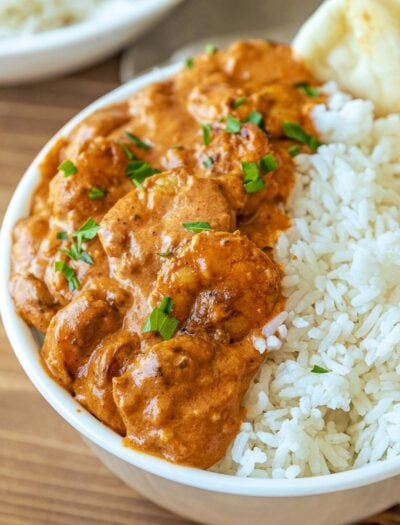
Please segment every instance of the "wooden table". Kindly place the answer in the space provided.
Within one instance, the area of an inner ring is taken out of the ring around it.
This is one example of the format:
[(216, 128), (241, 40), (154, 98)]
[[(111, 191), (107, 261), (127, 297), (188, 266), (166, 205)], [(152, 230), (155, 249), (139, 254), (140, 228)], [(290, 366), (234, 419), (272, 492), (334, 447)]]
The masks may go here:
[[(33, 387), (23, 372), (12, 352), (2, 327), (0, 325), (0, 525), (117, 525), (174, 524), (189, 525), (188, 521), (174, 516), (139, 496), (112, 475), (93, 455), (74, 430), (62, 420)], [(69, 119), (92, 101), (118, 85), (118, 60), (114, 59), (87, 71), (69, 77), (29, 86), (0, 89), (0, 221), (17, 183), (34, 156), (53, 134)], [(365, 522), (371, 524), (400, 524), (400, 508)]]

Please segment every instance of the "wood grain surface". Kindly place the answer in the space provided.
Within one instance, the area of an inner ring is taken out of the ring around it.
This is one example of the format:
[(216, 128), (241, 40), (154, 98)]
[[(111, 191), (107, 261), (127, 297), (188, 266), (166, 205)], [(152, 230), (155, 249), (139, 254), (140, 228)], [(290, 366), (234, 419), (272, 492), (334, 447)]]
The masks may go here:
[[(93, 455), (74, 430), (62, 420), (33, 387), (19, 365), (0, 325), (0, 525), (155, 525), (189, 525), (188, 521), (175, 516), (147, 501), (127, 487), (107, 470)], [(118, 60), (115, 58), (94, 68), (69, 77), (26, 86), (0, 89), (0, 221), (3, 216), (8, 202), (21, 176), (35, 155), (53, 134), (68, 120), (92, 101), (118, 85)], [(365, 523), (384, 525), (400, 524), (400, 507), (370, 519)]]

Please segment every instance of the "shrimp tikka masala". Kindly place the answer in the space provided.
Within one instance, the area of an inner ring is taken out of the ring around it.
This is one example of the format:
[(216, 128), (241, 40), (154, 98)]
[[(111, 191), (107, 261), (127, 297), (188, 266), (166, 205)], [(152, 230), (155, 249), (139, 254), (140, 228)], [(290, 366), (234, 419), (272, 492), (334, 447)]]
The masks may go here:
[(50, 374), (96, 417), (124, 437), (127, 445), (176, 463), (207, 469), (224, 456), (245, 415), (241, 400), (265, 357), (252, 344), (262, 333), (262, 327), (276, 315), (284, 304), (280, 291), (281, 272), (271, 255), (279, 233), (290, 225), (283, 209), (294, 182), (294, 155), (315, 150), (318, 144), (309, 113), (320, 97), (313, 78), (293, 56), (289, 47), (264, 41), (241, 41), (222, 52), (209, 45), (205, 54), (189, 60), (180, 72), (166, 81), (150, 85), (122, 103), (103, 108), (79, 124), (68, 137), (58, 141), (41, 166), (42, 178), (33, 198), (30, 216), (16, 224), (13, 241), (11, 291), (19, 316), (46, 336), (40, 355)]

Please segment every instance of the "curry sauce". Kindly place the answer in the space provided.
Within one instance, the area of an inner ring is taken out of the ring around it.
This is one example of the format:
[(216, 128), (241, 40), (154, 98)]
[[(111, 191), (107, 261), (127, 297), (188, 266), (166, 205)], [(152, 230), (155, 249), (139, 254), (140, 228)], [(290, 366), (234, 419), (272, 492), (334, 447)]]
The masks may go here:
[(319, 98), (313, 78), (292, 55), (289, 47), (262, 41), (238, 42), (223, 52), (212, 49), (188, 62), (176, 76), (142, 89), (125, 102), (98, 110), (55, 146), (42, 165), (42, 180), (33, 198), (30, 216), (15, 225), (10, 288), (19, 315), (30, 325), (46, 334), (41, 354), (48, 372), (95, 416), (124, 437), (127, 445), (178, 463), (207, 469), (224, 456), (244, 417), (241, 399), (265, 357), (253, 347), (253, 338), (260, 335), (263, 326), (280, 311), (283, 301), (280, 293), (281, 271), (272, 258), (272, 249), (280, 233), (291, 225), (284, 208), (294, 182), (294, 156), (300, 151), (310, 151), (318, 145), (310, 119), (310, 111)]

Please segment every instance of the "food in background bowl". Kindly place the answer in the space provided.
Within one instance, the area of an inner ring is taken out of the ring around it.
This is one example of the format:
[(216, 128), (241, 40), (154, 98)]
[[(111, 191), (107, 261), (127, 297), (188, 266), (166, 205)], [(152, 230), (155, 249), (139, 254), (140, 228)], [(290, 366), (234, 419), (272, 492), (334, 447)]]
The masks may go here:
[(210, 46), (173, 78), (138, 92), (129, 101), (96, 112), (56, 145), (43, 164), (43, 179), (35, 196), (31, 216), (16, 226), (11, 287), (17, 308), (26, 321), (47, 334), (41, 355), (52, 375), (98, 418), (126, 437), (126, 444), (175, 462), (207, 468), (220, 460), (213, 470), (245, 476), (287, 478), (336, 472), (399, 454), (397, 392), (399, 387), (396, 308), (397, 252), (392, 249), (393, 224), (397, 224), (397, 181), (391, 174), (397, 163), (398, 117), (374, 120), (372, 103), (353, 99), (332, 85), (320, 87), (286, 47), (261, 41), (240, 42), (223, 52)]
[(13, 1), (10, 13), (10, 5), (7, 0), (0, 5), (0, 84), (12, 84), (42, 79), (56, 75), (65, 75), (75, 69), (85, 67), (116, 52), (132, 41), (158, 21), (181, 0), (105, 0), (96, 2), (92, 0), (58, 2), (55, 0)]
[(96, 8), (106, 0), (31, 0), (27, 2), (26, 0), (3, 0), (0, 4), (0, 38), (14, 37), (20, 35), (35, 33), (60, 28), (82, 21), (91, 15)]

